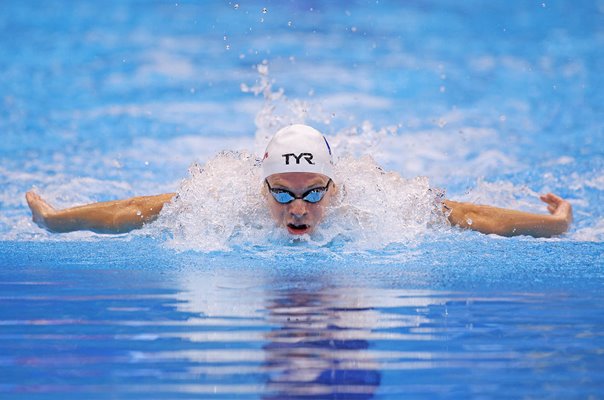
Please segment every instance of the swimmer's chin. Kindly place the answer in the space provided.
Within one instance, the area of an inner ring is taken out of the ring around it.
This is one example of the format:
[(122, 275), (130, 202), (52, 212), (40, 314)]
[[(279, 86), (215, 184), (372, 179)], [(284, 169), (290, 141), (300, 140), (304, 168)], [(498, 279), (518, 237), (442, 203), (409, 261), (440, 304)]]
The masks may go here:
[(308, 225), (305, 224), (297, 225), (289, 223), (286, 227), (289, 233), (293, 235), (299, 236), (307, 234), (310, 234), (312, 231), (312, 227)]

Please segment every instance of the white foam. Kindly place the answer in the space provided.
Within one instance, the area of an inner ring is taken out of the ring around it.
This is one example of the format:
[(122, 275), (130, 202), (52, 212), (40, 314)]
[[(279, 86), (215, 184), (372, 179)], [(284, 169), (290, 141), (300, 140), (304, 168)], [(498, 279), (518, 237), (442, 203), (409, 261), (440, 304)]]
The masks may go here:
[(602, 191), (604, 190), (604, 174), (600, 174), (592, 179), (586, 181), (585, 184), (588, 187)]
[(577, 241), (598, 242), (604, 241), (604, 218), (600, 218), (595, 221), (593, 225), (585, 227), (578, 229), (570, 235), (570, 238)]
[(475, 186), (464, 194), (458, 196), (457, 200), (480, 204), (489, 205), (497, 207), (510, 208), (529, 212), (542, 213), (547, 213), (546, 205), (539, 200), (539, 193), (522, 184), (514, 184), (508, 181), (501, 181), (491, 182), (479, 180)]
[(272, 229), (272, 223), (260, 195), (260, 178), (256, 158), (247, 153), (225, 152), (208, 161), (203, 167), (196, 163), (189, 168), (190, 176), (181, 183), (177, 197), (163, 209), (157, 222), (150, 226), (148, 232), (155, 234), (168, 234), (169, 238), (167, 242), (170, 247), (181, 250), (197, 250), (201, 251), (228, 250), (238, 243), (248, 243), (259, 244), (266, 243), (266, 237)]
[(395, 172), (387, 172), (378, 166), (372, 158), (366, 156), (360, 159), (349, 157), (340, 159), (336, 166), (336, 179), (340, 184), (341, 198), (330, 211), (320, 232), (323, 244), (339, 237), (348, 241), (351, 248), (362, 249), (378, 249), (393, 243), (412, 245), (435, 226), (446, 226), (446, 222), (440, 208), (440, 201), (445, 194), (437, 188), (431, 188), (427, 177), (417, 177), (413, 179), (405, 179)]
[(334, 180), (340, 187), (338, 199), (327, 211), (325, 221), (311, 234), (301, 238), (292, 236), (272, 221), (261, 192), (260, 168), (256, 157), (248, 153), (224, 152), (209, 161), (202, 167), (198, 164), (191, 165), (190, 176), (181, 183), (177, 197), (163, 209), (158, 221), (147, 229), (145, 233), (159, 236), (167, 234), (169, 246), (175, 249), (205, 251), (231, 250), (241, 246), (248, 247), (305, 242), (318, 246), (330, 245), (335, 242), (356, 250), (382, 248), (391, 243), (411, 244), (429, 230), (430, 226), (435, 224), (446, 225), (438, 206), (440, 192), (431, 189), (427, 178), (404, 179), (395, 173), (383, 171), (371, 158), (344, 158), (337, 162)]

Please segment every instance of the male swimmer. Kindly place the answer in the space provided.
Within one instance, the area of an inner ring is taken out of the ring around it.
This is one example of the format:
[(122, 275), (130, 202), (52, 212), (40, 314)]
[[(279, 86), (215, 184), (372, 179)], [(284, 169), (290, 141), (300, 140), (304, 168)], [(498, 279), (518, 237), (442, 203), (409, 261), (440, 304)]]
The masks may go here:
[[(332, 153), (328, 143), (322, 134), (313, 128), (305, 125), (291, 125), (277, 132), (267, 146), (262, 163), (263, 195), (275, 223), (293, 235), (301, 235), (313, 232), (322, 221), (326, 209), (334, 199), (339, 187), (334, 181)], [(67, 232), (81, 230), (88, 230), (100, 233), (122, 233), (139, 228), (157, 218), (163, 206), (174, 197), (175, 193), (138, 197), (129, 199), (91, 204), (60, 210), (55, 209), (34, 192), (30, 191), (25, 195), (32, 214), (32, 218), (39, 226), (52, 232)], [(572, 209), (570, 203), (555, 195), (551, 193), (539, 197), (546, 204), (550, 214), (536, 214), (482, 205), (443, 200), (442, 211), (452, 225), (485, 233), (504, 236), (529, 235), (536, 237), (549, 237), (562, 234), (567, 231), (572, 221)]]

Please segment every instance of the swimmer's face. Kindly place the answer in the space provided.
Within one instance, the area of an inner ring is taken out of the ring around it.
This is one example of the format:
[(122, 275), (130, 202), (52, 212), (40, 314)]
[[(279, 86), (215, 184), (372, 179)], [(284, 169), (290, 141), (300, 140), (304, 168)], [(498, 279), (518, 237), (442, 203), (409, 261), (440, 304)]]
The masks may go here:
[(286, 204), (281, 204), (269, 192), (268, 187), (265, 183), (265, 193), (269, 209), (273, 218), (278, 225), (284, 227), (290, 233), (294, 235), (301, 235), (311, 233), (324, 217), (326, 207), (328, 206), (336, 191), (334, 183), (327, 177), (321, 174), (311, 173), (291, 172), (293, 173), (283, 173), (270, 175), (267, 179), (268, 184), (274, 190), (282, 190), (290, 192), (297, 197), (299, 197), (315, 189), (328, 188), (321, 200), (315, 203), (311, 203), (301, 199), (297, 198)]

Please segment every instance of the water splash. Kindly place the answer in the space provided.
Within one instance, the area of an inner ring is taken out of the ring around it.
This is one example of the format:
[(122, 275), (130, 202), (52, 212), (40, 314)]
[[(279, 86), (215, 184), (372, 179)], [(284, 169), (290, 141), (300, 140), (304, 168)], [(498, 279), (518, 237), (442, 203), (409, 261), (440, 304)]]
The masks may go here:
[(380, 249), (392, 243), (412, 244), (429, 231), (431, 226), (437, 224), (444, 226), (445, 222), (438, 205), (443, 193), (430, 187), (427, 178), (404, 179), (395, 173), (383, 171), (369, 156), (359, 159), (347, 157), (337, 161), (334, 180), (339, 188), (337, 199), (327, 210), (325, 221), (312, 234), (301, 237), (293, 237), (272, 221), (265, 203), (267, 199), (261, 193), (261, 180), (258, 159), (249, 153), (225, 152), (208, 161), (203, 167), (196, 163), (189, 169), (190, 176), (181, 183), (178, 194), (172, 202), (165, 206), (158, 221), (147, 228), (142, 233), (167, 237), (168, 246), (177, 250), (220, 251), (278, 245), (294, 249), (305, 243), (315, 247), (343, 246), (350, 250)]
[[(536, 212), (546, 212), (536, 193), (565, 188), (572, 190), (576, 217), (573, 231), (563, 239), (602, 242), (603, 238), (599, 197), (604, 185), (598, 162), (581, 166), (571, 157), (558, 157), (530, 176), (522, 175), (526, 164), (500, 148), (501, 137), (495, 128), (473, 126), (461, 110), (448, 114), (445, 119), (459, 126), (470, 124), (452, 133), (446, 129), (436, 130), (419, 122), (406, 127), (398, 126), (374, 127), (370, 121), (336, 131), (331, 123), (334, 112), (317, 97), (311, 100), (289, 99), (269, 75), (269, 62), (265, 61), (256, 66), (258, 77), (253, 85), (241, 84), (241, 91), (263, 97), (264, 102), (255, 119), (256, 131), (254, 142), (248, 137), (182, 135), (170, 140), (150, 138), (137, 139), (131, 147), (109, 152), (98, 152), (95, 157), (69, 157), (71, 170), (64, 170), (64, 156), (48, 161), (29, 160), (27, 172), (23, 172), (18, 162), (12, 160), (0, 169), (0, 181), (5, 183), (5, 190), (0, 197), (0, 232), (4, 240), (85, 240), (99, 236), (86, 232), (54, 236), (36, 228), (24, 202), (23, 193), (34, 185), (44, 197), (59, 208), (92, 202), (176, 190), (174, 179), (180, 178), (182, 169), (192, 159), (210, 160), (203, 168), (196, 164), (190, 169), (191, 176), (180, 184), (179, 196), (164, 212), (159, 222), (145, 229), (144, 234), (167, 234), (169, 246), (185, 250), (231, 250), (241, 246), (269, 246), (293, 244), (292, 238), (272, 223), (259, 192), (261, 186), (255, 153), (261, 154), (270, 137), (282, 126), (293, 123), (307, 123), (324, 128), (336, 156), (336, 179), (341, 188), (341, 201), (330, 210), (324, 223), (316, 233), (297, 242), (311, 243), (319, 247), (340, 244), (350, 249), (380, 249), (393, 242), (410, 245), (435, 227), (444, 226), (434, 204), (441, 194), (430, 185), (445, 186), (452, 191), (454, 199)], [(178, 103), (173, 109), (187, 110), (185, 120), (200, 112), (206, 106)], [(227, 153), (211, 158), (220, 149), (249, 149), (254, 151)], [(114, 112), (141, 113), (142, 107), (123, 107)], [(393, 168), (402, 175), (384, 172), (377, 164)], [(97, 178), (86, 178), (95, 175), (100, 168), (105, 173)], [(428, 178), (403, 179), (425, 174)], [(495, 182), (480, 179), (494, 176)], [(519, 173), (519, 180), (508, 174)], [(157, 111), (166, 105), (156, 104)], [(147, 161), (152, 159), (153, 171)]]
[(165, 206), (157, 222), (149, 226), (147, 230), (154, 234), (168, 234), (168, 246), (177, 249), (207, 251), (228, 250), (239, 242), (259, 244), (264, 242), (266, 234), (270, 232), (272, 223), (259, 195), (260, 179), (256, 158), (248, 153), (224, 152), (207, 162), (203, 167), (195, 162), (189, 169), (189, 178), (183, 180), (176, 196), (171, 203)]
[(331, 241), (338, 237), (346, 238), (350, 243), (351, 247), (359, 249), (379, 249), (393, 243), (412, 245), (430, 231), (432, 226), (446, 226), (446, 222), (439, 204), (445, 193), (439, 189), (430, 187), (429, 180), (425, 177), (417, 177), (413, 179), (402, 178), (398, 173), (384, 171), (369, 155), (359, 159), (348, 157), (341, 159), (336, 165), (336, 179), (340, 184), (341, 198), (327, 217), (322, 233), (325, 239)]
[(261, 153), (274, 133), (279, 129), (285, 126), (293, 124), (307, 124), (311, 122), (315, 122), (326, 125), (330, 123), (332, 117), (330, 113), (326, 112), (316, 103), (312, 103), (298, 99), (290, 99), (286, 96), (283, 88), (273, 89), (274, 80), (269, 77), (269, 63), (265, 59), (261, 64), (257, 65), (258, 78), (254, 84), (250, 86), (244, 83), (240, 85), (241, 91), (245, 93), (253, 93), (255, 96), (262, 95), (264, 102), (260, 111), (256, 114), (255, 121), (256, 128), (255, 141), (255, 149), (257, 153)]

